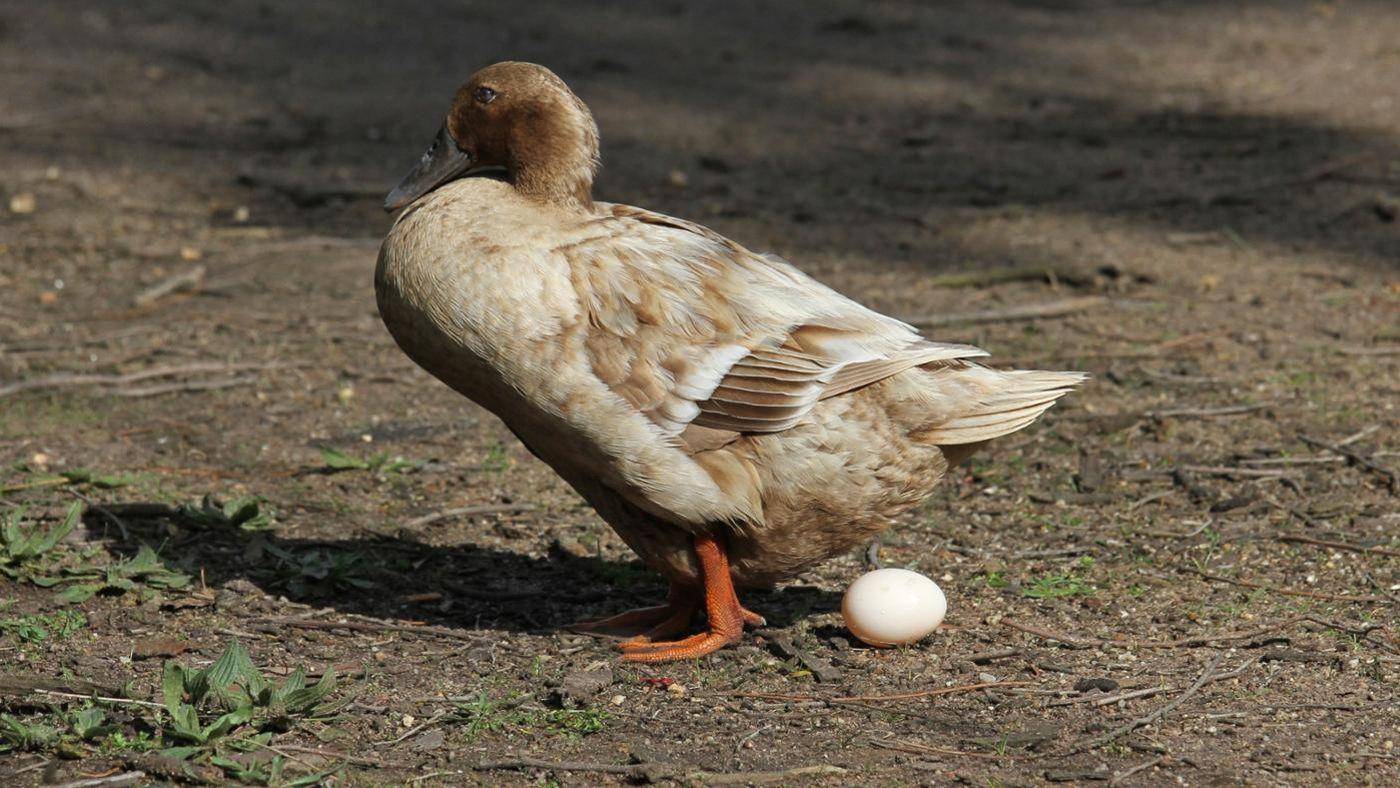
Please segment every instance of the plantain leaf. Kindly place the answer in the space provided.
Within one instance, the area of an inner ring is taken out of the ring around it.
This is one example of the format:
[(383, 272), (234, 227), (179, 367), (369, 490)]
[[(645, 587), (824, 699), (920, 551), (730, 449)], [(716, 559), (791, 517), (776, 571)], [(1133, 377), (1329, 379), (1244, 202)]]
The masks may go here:
[(320, 450), (323, 461), (327, 467), (333, 470), (366, 470), (370, 468), (370, 463), (347, 454), (331, 447), (321, 447)]
[(237, 684), (246, 686), (249, 682), (250, 677), (260, 678), (247, 650), (238, 641), (230, 641), (226, 651), (202, 673), (209, 685), (216, 693), (227, 695), (228, 688), (232, 685)]
[(298, 689), (287, 694), (284, 700), (286, 708), (293, 713), (309, 713), (335, 690), (337, 683), (333, 669), (327, 668), (326, 672), (315, 685)]
[(69, 586), (58, 594), (58, 598), (63, 602), (67, 604), (74, 604), (83, 602), (90, 598), (103, 588), (103, 584), (89, 583), (81, 583)]
[(178, 708), (183, 702), (183, 698), (186, 687), (186, 669), (181, 665), (173, 661), (167, 661), (164, 666), (162, 685), (163, 698), (166, 710), (173, 716)]

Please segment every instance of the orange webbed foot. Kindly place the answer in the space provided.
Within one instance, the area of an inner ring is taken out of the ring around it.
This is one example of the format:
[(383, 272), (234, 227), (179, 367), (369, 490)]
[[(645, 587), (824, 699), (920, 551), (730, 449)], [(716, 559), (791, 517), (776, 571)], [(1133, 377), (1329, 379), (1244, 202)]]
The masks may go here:
[(762, 617), (742, 607), (737, 600), (725, 550), (718, 537), (712, 534), (695, 536), (694, 547), (700, 568), (708, 626), (707, 631), (676, 641), (657, 641), (684, 630), (684, 626), (666, 626), (677, 622), (669, 621), (643, 636), (620, 643), (624, 661), (650, 663), (699, 658), (740, 641), (745, 626), (761, 626), (766, 622)]
[(622, 659), (627, 662), (648, 663), (655, 663), (699, 658), (738, 642), (741, 638), (740, 633), (730, 634), (711, 630), (678, 641), (641, 643), (625, 642), (619, 646), (624, 652)]
[(603, 636), (636, 639), (644, 638), (649, 639), (668, 637), (684, 631), (690, 624), (699, 606), (698, 594), (695, 590), (673, 583), (669, 591), (666, 604), (657, 606), (626, 611), (617, 615), (597, 620), (577, 623), (566, 628), (572, 631)]
[(688, 607), (675, 608), (673, 614), (667, 618), (658, 622), (651, 628), (626, 640), (620, 645), (624, 648), (629, 645), (650, 643), (679, 635), (688, 629), (694, 618), (697, 606), (693, 605)]
[(577, 622), (569, 625), (565, 628), (578, 633), (623, 638), (629, 638), (650, 630), (673, 615), (674, 611), (668, 604), (653, 607), (634, 609), (612, 616), (596, 620)]

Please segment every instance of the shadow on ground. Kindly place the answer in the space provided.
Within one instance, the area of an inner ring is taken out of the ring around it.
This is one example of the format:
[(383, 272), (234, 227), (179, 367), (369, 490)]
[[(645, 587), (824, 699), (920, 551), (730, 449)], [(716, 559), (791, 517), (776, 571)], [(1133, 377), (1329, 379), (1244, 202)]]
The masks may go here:
[[(268, 594), (304, 604), (332, 608), (342, 613), (423, 621), (436, 625), (477, 630), (503, 629), (549, 635), (573, 623), (661, 602), (667, 590), (663, 581), (638, 561), (621, 562), (567, 552), (556, 543), (546, 556), (538, 557), (475, 545), (439, 546), (417, 541), (405, 535), (337, 540), (282, 538), (271, 532), (251, 532), (232, 527), (200, 525), (178, 516), (121, 514), (125, 534), (118, 532), (107, 515), (90, 508), (83, 521), (90, 539), (105, 541), (114, 554), (132, 556), (143, 543), (158, 547), (170, 566), (201, 578), (214, 589), (238, 578), (249, 581)], [(790, 586), (775, 590), (745, 592), (745, 603), (762, 612), (773, 626), (785, 626), (810, 612), (838, 607), (840, 595), (809, 586)], [(110, 511), (131, 510), (132, 504), (117, 502), (104, 506)]]
[[(600, 195), (706, 221), (813, 224), (782, 251), (799, 258), (836, 249), (892, 266), (997, 265), (1027, 253), (948, 240), (956, 209), (1003, 209), (1114, 217), (1171, 230), (1229, 229), (1252, 241), (1342, 252), (1364, 264), (1393, 269), (1400, 243), (1368, 209), (1367, 193), (1396, 183), (1387, 166), (1400, 155), (1395, 136), (1362, 123), (1347, 125), (1274, 105), (1298, 87), (1280, 77), (1247, 89), (1233, 83), (1157, 84), (1140, 46), (1169, 30), (1215, 32), (1210, 4), (1012, 3), (1014, 13), (990, 14), (976, 4), (823, 6), (782, 2), (758, 19), (749, 4), (546, 4), (506, 9), (431, 2), (400, 10), (363, 2), (339, 4), (330, 20), (317, 7), (235, 3), (171, 14), (126, 7), (74, 20), (66, 45), (103, 51), (139, 48), (156, 85), (73, 87), (103, 120), (106, 158), (128, 150), (136, 167), (168, 167), (136, 156), (154, 141), (191, 169), (220, 174), (221, 189), (254, 206), (260, 223), (376, 234), (388, 225), (378, 206), (381, 195), (426, 146), (456, 84), (477, 67), (499, 59), (530, 59), (554, 67), (592, 104), (605, 133)], [(9, 147), (39, 157), (67, 153), (88, 124), (56, 124), (52, 129), (0, 131)], [(1258, 2), (1233, 10), (1264, 29), (1315, 4)], [(1239, 52), (1240, 72), (1264, 71), (1270, 52)], [(667, 188), (671, 171), (686, 174), (689, 189)], [(868, 238), (848, 232), (852, 222), (869, 226)], [(133, 104), (120, 95), (130, 89), (146, 97)], [(792, 24), (811, 29), (808, 35), (789, 35)], [(191, 95), (206, 106), (192, 114)]]

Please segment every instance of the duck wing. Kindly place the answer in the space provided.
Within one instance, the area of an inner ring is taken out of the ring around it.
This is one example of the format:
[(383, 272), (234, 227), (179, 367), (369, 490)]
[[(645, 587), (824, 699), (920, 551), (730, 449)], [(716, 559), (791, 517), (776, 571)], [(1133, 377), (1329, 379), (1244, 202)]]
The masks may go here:
[(671, 439), (695, 427), (743, 433), (773, 433), (791, 428), (821, 399), (845, 393), (919, 365), (987, 355), (973, 346), (926, 341), (909, 325), (869, 309), (819, 283), (778, 257), (754, 253), (703, 226), (629, 206), (599, 204), (600, 214), (584, 238), (563, 249), (588, 323), (583, 343), (591, 367), (599, 379)]

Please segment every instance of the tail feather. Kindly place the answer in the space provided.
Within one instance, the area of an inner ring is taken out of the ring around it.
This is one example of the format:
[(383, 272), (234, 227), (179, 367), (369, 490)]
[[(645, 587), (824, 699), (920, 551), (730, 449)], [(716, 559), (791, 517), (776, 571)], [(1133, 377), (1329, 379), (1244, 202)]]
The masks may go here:
[(972, 407), (921, 434), (920, 439), (938, 445), (955, 445), (982, 442), (1018, 431), (1032, 423), (1060, 398), (1074, 389), (1088, 375), (1078, 372), (1057, 372), (1034, 370), (998, 371), (979, 366), (960, 371), (947, 370), (948, 374), (966, 374), (974, 370), (984, 396), (976, 398)]

